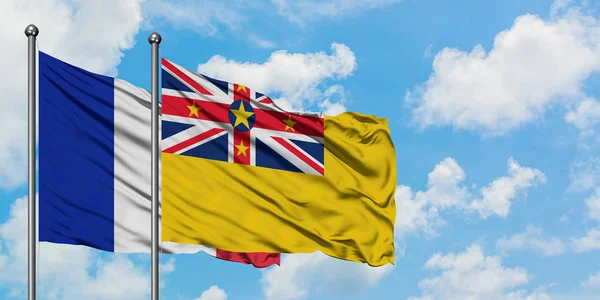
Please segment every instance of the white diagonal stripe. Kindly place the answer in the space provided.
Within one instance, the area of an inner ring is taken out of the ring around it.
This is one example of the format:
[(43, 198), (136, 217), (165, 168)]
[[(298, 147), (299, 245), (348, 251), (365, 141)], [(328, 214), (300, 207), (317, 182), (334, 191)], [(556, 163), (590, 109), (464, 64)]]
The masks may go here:
[(213, 101), (208, 96), (191, 92), (182, 91), (163, 88), (162, 91), (162, 95), (177, 97), (196, 100), (205, 101)]
[[(199, 84), (213, 95), (205, 95), (198, 92), (200, 96), (205, 97), (205, 99), (216, 102), (229, 104), (234, 100), (216, 86), (206, 79), (198, 74), (190, 71), (174, 63), (170, 62), (173, 66), (186, 75), (192, 80)], [(182, 79), (167, 68), (163, 65), (163, 69), (177, 79), (183, 84), (189, 87), (190, 89), (195, 90), (195, 89)]]
[(324, 168), (324, 165), (313, 157), (312, 155), (308, 153), (304, 150), (295, 144), (291, 141), (287, 139), (284, 139), (290, 146), (294, 148), (305, 156), (316, 164), (320, 166), (322, 168)]
[(303, 172), (309, 174), (322, 175), (298, 157), (285, 148), (280, 144), (271, 138), (269, 137), (257, 137), (257, 138), (283, 157)]
[(274, 136), (281, 137), (285, 139), (289, 139), (301, 141), (324, 144), (324, 137), (311, 136), (300, 134), (282, 131), (259, 128), (253, 127), (252, 132), (258, 137), (269, 137)]
[[(171, 147), (187, 140), (202, 133), (218, 127), (214, 126), (214, 123), (209, 121), (201, 121), (203, 122), (198, 122), (191, 127), (166, 138), (161, 141), (161, 150), (165, 150)], [(219, 128), (222, 129), (227, 129), (225, 128)], [(223, 133), (226, 134), (226, 131)]]
[(250, 131), (251, 132), (250, 135), (250, 165), (255, 166), (256, 166), (256, 136)]
[(226, 129), (231, 127), (231, 124), (228, 122), (220, 122), (205, 120), (191, 118), (178, 116), (170, 115), (163, 114), (161, 120), (163, 121), (167, 121), (188, 124), (193, 125), (206, 126), (208, 126), (204, 124), (213, 124), (211, 125), (207, 125), (211, 127)]
[(228, 162), (234, 162), (234, 130), (233, 126), (229, 126), (227, 129), (228, 134), (228, 144), (227, 148), (228, 154)]
[(185, 152), (191, 149), (209, 142), (222, 136), (228, 134), (226, 133), (228, 132), (224, 131), (213, 135), (213, 136), (207, 138), (190, 145), (175, 152), (173, 153), (176, 154), (180, 154)]

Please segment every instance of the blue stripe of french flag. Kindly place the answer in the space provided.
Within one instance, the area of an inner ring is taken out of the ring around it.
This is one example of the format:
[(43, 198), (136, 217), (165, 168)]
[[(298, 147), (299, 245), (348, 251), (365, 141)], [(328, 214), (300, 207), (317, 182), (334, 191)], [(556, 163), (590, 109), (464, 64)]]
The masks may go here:
[[(149, 253), (151, 248), (151, 211), (150, 188), (151, 172), (150, 133), (150, 93), (123, 80), (92, 73), (57, 59), (39, 51), (39, 242), (46, 242), (87, 246), (106, 251), (124, 253)], [(264, 267), (279, 263), (279, 254), (257, 253), (235, 253), (198, 245), (187, 245), (162, 242), (162, 253), (194, 253), (202, 251), (219, 258)]]

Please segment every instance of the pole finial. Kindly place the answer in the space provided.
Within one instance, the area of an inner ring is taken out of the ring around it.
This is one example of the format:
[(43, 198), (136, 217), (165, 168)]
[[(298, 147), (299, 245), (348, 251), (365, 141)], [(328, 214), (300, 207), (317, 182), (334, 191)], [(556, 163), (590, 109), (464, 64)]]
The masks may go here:
[(37, 37), (38, 33), (39, 35), (39, 31), (38, 29), (35, 25), (31, 24), (27, 26), (24, 32), (27, 37), (32, 36)]
[(152, 32), (154, 33), (151, 33), (148, 39), (149, 43), (152, 44), (160, 44), (162, 40), (161, 35), (156, 32)]

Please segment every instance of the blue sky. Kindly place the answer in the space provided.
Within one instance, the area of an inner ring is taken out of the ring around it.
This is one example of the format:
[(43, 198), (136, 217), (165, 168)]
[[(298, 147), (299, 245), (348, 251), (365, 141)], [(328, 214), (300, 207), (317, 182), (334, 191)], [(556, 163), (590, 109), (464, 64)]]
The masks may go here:
[[(398, 250), (396, 265), (376, 269), (315, 254), (283, 256), (282, 266), (262, 270), (216, 259), (204, 254), (162, 257), (162, 299), (594, 299), (600, 289), (600, 219), (600, 108), (598, 84), (600, 68), (600, 9), (594, 1), (548, 1), (333, 0), (301, 2), (282, 0), (254, 2), (235, 0), (225, 5), (218, 1), (108, 0), (103, 3), (62, 1), (33, 1), (27, 6), (11, 0), (0, 3), (2, 39), (17, 46), (0, 50), (5, 58), (2, 69), (15, 71), (0, 75), (3, 90), (0, 147), (0, 274), (0, 298), (24, 298), (26, 285), (26, 202), (16, 200), (26, 196), (26, 94), (25, 25), (38, 24), (40, 50), (89, 70), (117, 77), (149, 89), (150, 49), (146, 39), (153, 30), (162, 34), (161, 55), (179, 65), (265, 92), (289, 109), (339, 113), (346, 109), (388, 118), (397, 156), (397, 218), (395, 231)], [(40, 296), (44, 299), (148, 299), (150, 288), (150, 259), (143, 255), (114, 255), (80, 247), (42, 244), (40, 248)]]

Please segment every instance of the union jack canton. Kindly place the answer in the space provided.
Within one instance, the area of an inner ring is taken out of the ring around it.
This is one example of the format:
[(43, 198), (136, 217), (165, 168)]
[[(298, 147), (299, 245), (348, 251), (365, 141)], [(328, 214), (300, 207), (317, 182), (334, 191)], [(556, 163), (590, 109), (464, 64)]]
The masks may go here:
[(289, 113), (278, 107), (268, 96), (252, 90), (244, 85), (221, 81), (183, 68), (163, 58), (162, 63), (162, 152), (239, 164), (324, 176), (324, 120), (321, 113)]

